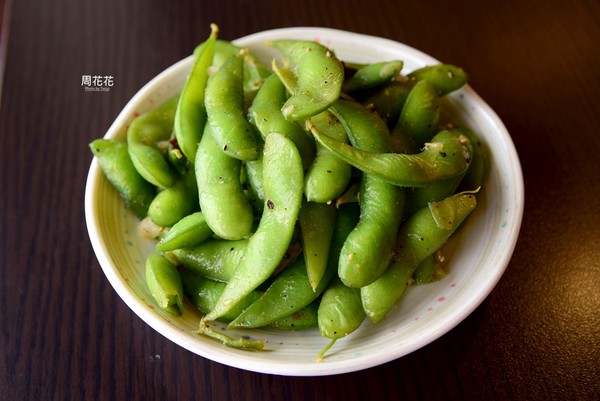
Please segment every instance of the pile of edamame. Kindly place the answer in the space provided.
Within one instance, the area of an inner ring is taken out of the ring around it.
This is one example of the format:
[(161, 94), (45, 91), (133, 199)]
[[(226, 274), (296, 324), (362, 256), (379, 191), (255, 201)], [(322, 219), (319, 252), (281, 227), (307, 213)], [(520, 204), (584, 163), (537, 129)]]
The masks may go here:
[(211, 321), (225, 322), (228, 328), (317, 329), (330, 340), (318, 356), (320, 360), (335, 341), (354, 332), (366, 319), (375, 324), (386, 317), (411, 285), (428, 283), (445, 276), (440, 254), (443, 245), (474, 209), (486, 168), (485, 154), (475, 132), (442, 119), (442, 97), (466, 84), (467, 76), (462, 69), (446, 64), (430, 65), (404, 74), (402, 59), (359, 65), (340, 61), (333, 50), (314, 40), (277, 40), (267, 43), (282, 55), (266, 67), (248, 51), (218, 37), (218, 28), (212, 24), (210, 36), (195, 49), (193, 66), (180, 94), (134, 119), (128, 127), (126, 140), (98, 139), (89, 144), (103, 172), (129, 208), (145, 224), (155, 228), (156, 251), (149, 255), (145, 264), (147, 284), (157, 306), (174, 315), (183, 314), (183, 302), (190, 302), (202, 313), (198, 333), (241, 349), (263, 349), (264, 342), (211, 327)]

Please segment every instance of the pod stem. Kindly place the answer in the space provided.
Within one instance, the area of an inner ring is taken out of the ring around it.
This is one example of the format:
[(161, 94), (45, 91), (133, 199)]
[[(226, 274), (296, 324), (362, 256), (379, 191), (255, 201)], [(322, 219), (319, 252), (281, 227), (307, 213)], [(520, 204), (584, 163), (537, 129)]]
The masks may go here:
[(235, 339), (214, 329), (203, 319), (200, 322), (197, 333), (219, 341), (226, 346), (233, 348), (247, 350), (253, 350), (260, 351), (264, 350), (265, 340), (257, 340), (241, 336)]
[(332, 339), (318, 354), (316, 358), (317, 362), (322, 362), (328, 350), (334, 345), (337, 340), (338, 339)]

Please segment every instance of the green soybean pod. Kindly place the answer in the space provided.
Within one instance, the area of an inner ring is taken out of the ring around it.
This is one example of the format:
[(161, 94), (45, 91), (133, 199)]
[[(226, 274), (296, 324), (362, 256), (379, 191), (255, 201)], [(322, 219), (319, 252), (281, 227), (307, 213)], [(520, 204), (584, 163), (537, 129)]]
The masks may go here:
[(397, 252), (392, 263), (384, 273), (373, 283), (361, 288), (361, 296), (363, 307), (369, 319), (374, 323), (381, 321), (402, 297), (410, 283), (415, 270), (425, 259), (429, 257), (441, 247), (462, 223), (476, 206), (476, 196), (472, 193), (460, 193), (451, 196), (439, 202), (435, 202), (411, 216), (402, 226), (398, 235), (398, 241)]
[(335, 140), (317, 132), (313, 133), (319, 142), (350, 164), (367, 174), (375, 176), (380, 179), (400, 187), (421, 187), (436, 181), (457, 176), (464, 173), (468, 168), (472, 155), (470, 142), (467, 136), (455, 131), (443, 130), (437, 134), (425, 146), (422, 152), (415, 154), (375, 152), (366, 151)]
[(264, 200), (263, 173), (262, 175), (263, 168), (262, 157), (259, 157), (259, 159), (254, 161), (250, 161), (243, 164), (246, 175), (247, 184), (250, 195), (251, 203), (257, 212), (262, 213), (264, 204)]
[[(357, 226), (348, 237), (340, 254), (338, 274), (344, 284), (351, 287), (362, 287), (376, 280), (387, 267), (392, 256), (392, 246), (401, 220), (404, 201), (404, 190), (371, 174), (363, 174), (361, 179), (360, 196), (361, 219)], [(340, 100), (332, 107), (332, 111), (344, 125), (351, 141), (356, 148), (371, 152), (386, 152), (389, 148), (389, 132), (384, 122), (355, 101), (344, 101)]]
[(359, 328), (365, 319), (365, 313), (362, 305), (360, 289), (346, 286), (339, 278), (335, 278), (324, 291), (318, 309), (318, 325), (321, 335), (332, 340), (326, 346), (317, 356), (317, 360), (320, 361), (324, 358), (325, 354), (334, 344), (339, 339), (347, 336)]
[(243, 190), (241, 182), (241, 161), (230, 156), (221, 150), (220, 146), (211, 133), (211, 126), (207, 124), (204, 134), (199, 145), (195, 162), (195, 171), (198, 190), (198, 196), (200, 208), (211, 230), (218, 236), (225, 239), (235, 240), (250, 237), (252, 230), (254, 217), (252, 207)]
[(359, 203), (360, 181), (354, 181), (350, 183), (345, 192), (335, 199), (335, 204), (338, 209), (341, 205), (349, 203)]
[(318, 312), (318, 303), (315, 299), (312, 303), (288, 316), (284, 317), (273, 322), (268, 327), (270, 328), (288, 331), (301, 331), (316, 328), (318, 324), (317, 320)]
[(163, 255), (156, 253), (152, 253), (146, 258), (145, 271), (146, 282), (153, 298), (159, 307), (169, 313), (175, 315), (181, 315), (183, 312), (183, 300), (184, 294), (180, 275), (175, 265)]
[(392, 256), (392, 248), (395, 236), (401, 221), (405, 196), (402, 188), (393, 186), (373, 176), (365, 175), (361, 181), (360, 194), (361, 219), (354, 231), (350, 234), (341, 252), (339, 264), (338, 274), (344, 283), (349, 286), (358, 288), (371, 283), (379, 277), (387, 267)]
[(463, 178), (465, 173), (464, 172), (456, 176), (439, 180), (436, 181), (424, 186), (412, 188), (406, 190), (406, 199), (404, 213), (405, 218), (410, 216), (419, 210), (427, 206), (431, 202), (440, 201), (455, 193), (459, 185)]
[(253, 328), (266, 326), (272, 323), (304, 308), (314, 301), (320, 294), (326, 286), (326, 282), (332, 277), (332, 273), (328, 275), (322, 285), (313, 290), (308, 278), (305, 264), (303, 259), (299, 258), (291, 265), (277, 275), (271, 284), (267, 288), (262, 296), (249, 306), (234, 320), (229, 325), (229, 327), (236, 327)]
[(283, 64), (281, 67), (277, 62), (277, 60), (272, 60), (271, 67), (273, 71), (279, 78), (286, 88), (289, 94), (295, 93), (298, 89), (298, 78), (295, 73), (292, 69), (291, 65), (287, 59), (285, 59)]
[(207, 321), (213, 320), (225, 314), (250, 292), (267, 280), (277, 267), (284, 256), (292, 239), (302, 200), (302, 189), (303, 175), (302, 160), (296, 147), (291, 140), (278, 133), (272, 133), (266, 137), (265, 142), (263, 161), (263, 173), (265, 196), (265, 203), (262, 216), (257, 229), (249, 239), (246, 251), (215, 308), (203, 318)]
[(394, 80), (384, 85), (360, 100), (361, 104), (370, 109), (375, 111), (383, 119), (387, 126), (391, 129), (396, 126), (404, 104), (412, 87), (406, 80)]
[(182, 175), (189, 169), (190, 164), (188, 160), (182, 152), (179, 146), (174, 132), (173, 132), (168, 142), (166, 149), (166, 157), (167, 161), (171, 167), (175, 170), (177, 174)]
[(131, 160), (128, 152), (127, 145), (124, 141), (120, 141), (108, 139), (96, 139), (89, 144), (89, 148), (97, 160), (104, 175), (113, 187), (124, 201), (126, 206), (140, 219), (146, 217), (149, 206), (156, 194), (156, 188), (144, 179), (135, 168)]
[(432, 84), (439, 96), (443, 96), (454, 91), (459, 89), (467, 83), (468, 79), (468, 75), (462, 68), (449, 64), (442, 63), (440, 64), (429, 65), (414, 70), (408, 74), (408, 78), (414, 80), (425, 80)]
[[(184, 292), (199, 312), (203, 314), (209, 313), (213, 309), (216, 304), (226, 285), (224, 282), (212, 280), (187, 269), (182, 269), (181, 274)], [(222, 322), (229, 323), (234, 319), (263, 294), (257, 290), (252, 292), (246, 297), (233, 309), (219, 318), (218, 320)]]
[(226, 282), (230, 281), (236, 268), (245, 252), (249, 241), (246, 239), (234, 241), (211, 238), (194, 247), (173, 249), (171, 252), (179, 264), (199, 275), (218, 281)]
[(157, 107), (134, 118), (127, 130), (127, 140), (129, 155), (136, 169), (147, 181), (160, 188), (169, 188), (177, 179), (177, 173), (169, 164), (159, 144), (167, 143), (171, 137), (179, 95), (171, 98)]
[[(396, 145), (394, 150), (401, 152), (415, 153), (432, 137), (436, 128), (439, 118), (440, 110), (439, 97), (434, 87), (426, 80), (421, 80), (414, 85), (409, 93), (401, 111), (398, 122), (392, 130), (391, 134), (393, 143), (400, 141), (402, 145)], [(404, 145), (408, 137), (413, 145)]]
[(438, 280), (442, 278), (445, 274), (441, 266), (441, 262), (435, 253), (425, 259), (418, 265), (413, 274), (414, 284), (417, 285), (430, 283)]
[(156, 246), (156, 250), (160, 252), (167, 252), (176, 249), (193, 247), (212, 237), (213, 233), (206, 221), (202, 212), (195, 212), (183, 218), (176, 223), (168, 230), (166, 234), (162, 236)]
[(301, 258), (296, 260), (293, 264), (278, 274), (262, 295), (254, 302), (242, 311), (229, 325), (230, 328), (237, 327), (251, 328), (262, 327), (301, 309), (312, 302), (316, 297), (308, 281), (304, 262)]
[(245, 161), (256, 160), (259, 156), (259, 149), (254, 128), (246, 119), (244, 108), (245, 103), (243, 85), (243, 54), (238, 54), (229, 58), (208, 80), (205, 93), (205, 105), (207, 112), (208, 123), (211, 133), (222, 151), (234, 158)]
[(368, 64), (358, 69), (355, 73), (345, 80), (342, 86), (342, 91), (348, 94), (373, 88), (388, 82), (400, 73), (404, 64), (402, 60), (393, 60)]
[[(307, 200), (322, 203), (331, 202), (345, 191), (351, 179), (352, 173), (352, 167), (345, 161), (340, 159), (337, 155), (317, 142), (316, 147), (316, 156), (308, 168), (304, 180), (304, 192)], [(348, 138), (344, 126), (330, 111), (326, 110), (306, 120), (307, 129), (312, 132), (316, 131), (342, 142), (347, 142)]]
[(330, 249), (327, 255), (327, 267), (318, 285), (314, 289), (309, 280), (304, 260), (300, 258), (278, 275), (273, 281), (262, 296), (231, 323), (231, 327), (260, 327), (268, 324), (292, 312), (298, 311), (314, 301), (328, 285), (336, 273), (340, 251), (348, 235), (358, 222), (359, 211), (356, 203), (340, 207), (330, 242)]
[(328, 257), (328, 265), (323, 278), (319, 284), (316, 292), (320, 293), (327, 288), (335, 277), (338, 270), (339, 258), (343, 247), (349, 235), (356, 227), (360, 219), (360, 209), (357, 203), (347, 203), (337, 207), (337, 213), (334, 230), (331, 241)]
[(331, 203), (304, 202), (300, 210), (298, 221), (300, 226), (304, 259), (309, 281), (314, 292), (325, 274), (328, 263), (328, 258), (332, 236), (334, 232), (336, 216), (337, 215), (335, 205)]
[[(426, 207), (431, 202), (440, 201), (455, 193), (461, 182), (463, 182), (466, 174), (471, 171), (472, 165), (480, 156), (476, 155), (476, 150), (472, 140), (468, 136), (468, 140), (463, 142), (469, 156), (465, 157), (466, 169), (457, 175), (452, 177), (438, 180), (424, 186), (416, 187), (406, 191), (406, 203), (404, 213), (405, 217), (409, 216), (422, 208)], [(451, 128), (451, 131), (460, 136), (462, 132)], [(468, 190), (474, 190), (478, 188), (480, 184), (470, 189)]]
[(271, 74), (264, 82), (256, 94), (248, 111), (248, 117), (251, 123), (256, 126), (263, 139), (272, 132), (277, 132), (284, 135), (292, 140), (297, 147), (301, 155), (304, 167), (308, 166), (314, 157), (315, 149), (315, 145), (312, 139), (303, 129), (298, 123), (285, 119), (281, 111), (281, 109), (287, 98), (286, 88), (277, 75)]
[(482, 186), (487, 174), (488, 167), (487, 165), (488, 161), (484, 146), (477, 134), (471, 129), (465, 126), (460, 126), (458, 125), (450, 128), (450, 130), (459, 132), (469, 138), (473, 148), (471, 163), (462, 180), (459, 185), (459, 190), (463, 191), (476, 190)]
[[(214, 308), (227, 283), (212, 280), (186, 270), (181, 271), (184, 293), (200, 313), (205, 314)], [(317, 326), (317, 303), (314, 302), (305, 307), (271, 323), (266, 327), (282, 330), (303, 330), (315, 327)], [(245, 310), (244, 309), (260, 298), (263, 292), (259, 290), (253, 290), (247, 297), (242, 300), (238, 306), (217, 320), (225, 323), (229, 323)]]
[(342, 63), (328, 47), (314, 41), (298, 40), (274, 40), (268, 44), (281, 52), (290, 62), (297, 84), (292, 94), (282, 107), (282, 114), (289, 120), (301, 120), (315, 115), (326, 109), (339, 98), (344, 78), (344, 68)]
[(202, 135), (206, 121), (206, 110), (204, 102), (205, 87), (209, 74), (209, 68), (213, 61), (215, 41), (218, 34), (218, 28), (215, 24), (211, 24), (211, 33), (208, 39), (200, 45), (194, 55), (195, 59), (192, 69), (181, 92), (175, 115), (174, 126), (175, 135), (179, 148), (186, 158), (192, 163), (194, 163), (196, 151)]
[(257, 90), (262, 86), (263, 82), (272, 72), (267, 68), (250, 52), (236, 45), (229, 41), (218, 39), (215, 43), (215, 52), (213, 66), (217, 68), (221, 66), (227, 59), (241, 53), (243, 57), (243, 61), (244, 65), (243, 70), (243, 87), (245, 92), (252, 92)]
[(386, 152), (390, 150), (390, 132), (382, 119), (377, 115), (373, 113), (364, 106), (353, 99), (345, 99), (341, 98), (330, 107), (330, 111), (341, 123), (345, 130), (352, 145), (357, 148), (367, 152)]
[(156, 224), (163, 227), (170, 227), (179, 221), (184, 217), (198, 210), (198, 191), (193, 170), (188, 170), (184, 175), (180, 177), (171, 187), (164, 189), (157, 194), (149, 206), (148, 211), (148, 217)]

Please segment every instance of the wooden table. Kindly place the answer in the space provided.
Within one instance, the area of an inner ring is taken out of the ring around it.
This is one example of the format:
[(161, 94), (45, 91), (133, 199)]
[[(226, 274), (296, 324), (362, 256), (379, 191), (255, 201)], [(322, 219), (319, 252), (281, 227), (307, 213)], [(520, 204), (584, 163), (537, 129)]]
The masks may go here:
[[(600, 398), (600, 243), (600, 3), (594, 0), (557, 1), (403, 1), (311, 0), (292, 2), (259, 0), (181, 1), (176, 2), (147, 1), (3, 0), (2, 63), (3, 68), (0, 126), (0, 400), (148, 400), (155, 399), (266, 400), (362, 400), (366, 399), (513, 400), (591, 400)], [(86, 144), (103, 134), (132, 95), (160, 71), (190, 54), (212, 21), (219, 24), (223, 38), (230, 39), (272, 28), (309, 25), (337, 28), (389, 38), (413, 46), (443, 61), (459, 65), (470, 73), (470, 83), (502, 118), (512, 136), (522, 162), (526, 192), (523, 226), (511, 263), (494, 291), (474, 313), (440, 339), (398, 360), (360, 372), (326, 377), (304, 378), (257, 374), (224, 366), (195, 355), (171, 343), (140, 320), (113, 291), (98, 264), (87, 236), (82, 199), (91, 156)], [(113, 76), (115, 84), (106, 92), (83, 91), (83, 75)]]

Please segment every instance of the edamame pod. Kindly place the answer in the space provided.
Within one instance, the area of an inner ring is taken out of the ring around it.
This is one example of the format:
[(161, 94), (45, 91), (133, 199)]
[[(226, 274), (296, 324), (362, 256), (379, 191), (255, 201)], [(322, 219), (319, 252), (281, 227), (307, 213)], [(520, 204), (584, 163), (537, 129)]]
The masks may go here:
[[(470, 137), (469, 140), (465, 145), (471, 157), (466, 158), (467, 166), (466, 170), (459, 174), (453, 177), (441, 179), (424, 186), (413, 188), (406, 191), (406, 203), (404, 213), (406, 218), (422, 208), (426, 207), (431, 202), (440, 201), (455, 193), (459, 185), (464, 179), (467, 172), (471, 170), (472, 164), (482, 156), (476, 153), (476, 150)], [(458, 135), (460, 135), (464, 132), (454, 129), (449, 129)], [(478, 186), (468, 189), (473, 190), (478, 188), (480, 184)]]
[(368, 64), (360, 68), (351, 76), (344, 81), (342, 88), (343, 93), (351, 94), (354, 92), (373, 88), (384, 83), (388, 82), (397, 75), (399, 74), (402, 69), (404, 64), (402, 60), (394, 60), (390, 61), (386, 61)]
[[(317, 202), (323, 203), (332, 201), (343, 193), (347, 187), (351, 179), (352, 169), (350, 165), (321, 144), (316, 143), (316, 156), (307, 171), (304, 180), (304, 192), (307, 200)], [(341, 123), (330, 111), (326, 110), (311, 118), (306, 120), (306, 124), (307, 130), (320, 132), (341, 142), (347, 142), (348, 138), (344, 127)]]
[(431, 84), (439, 97), (443, 96), (453, 91), (457, 90), (466, 84), (468, 78), (463, 69), (447, 64), (438, 64), (420, 68), (415, 70), (406, 76), (402, 75), (398, 75), (395, 79), (374, 92), (369, 94), (367, 98), (360, 98), (360, 102), (366, 106), (373, 107), (392, 130), (395, 127), (409, 92), (419, 81), (426, 80)]
[(349, 203), (359, 203), (360, 182), (352, 182), (347, 188), (343, 194), (336, 198), (335, 203), (336, 209), (341, 205)]
[(335, 204), (331, 203), (304, 202), (299, 213), (299, 222), (301, 233), (304, 259), (309, 281), (314, 292), (322, 279), (328, 264), (328, 258), (331, 241), (334, 232), (336, 216)]
[(412, 275), (421, 262), (431, 255), (441, 247), (462, 223), (476, 206), (476, 198), (473, 193), (460, 193), (447, 198), (440, 202), (435, 202), (411, 216), (402, 226), (399, 233), (394, 261), (378, 279), (371, 284), (361, 288), (361, 295), (363, 306), (368, 318), (375, 323), (384, 318), (403, 295), (411, 280)]
[(272, 60), (271, 67), (273, 71), (279, 78), (286, 88), (289, 94), (295, 93), (298, 89), (298, 82), (297, 77), (292, 69), (289, 59), (284, 59), (281, 67), (276, 60)]
[(390, 134), (388, 128), (380, 117), (359, 103), (351, 99), (339, 99), (330, 107), (330, 111), (340, 122), (344, 128), (352, 145), (357, 148), (370, 152), (388, 152), (390, 148)]
[(406, 100), (411, 89), (411, 85), (407, 84), (406, 80), (394, 80), (378, 89), (360, 101), (367, 108), (375, 111), (383, 119), (387, 126), (391, 129), (396, 126), (403, 107)]
[(175, 116), (174, 125), (175, 134), (179, 148), (190, 163), (194, 163), (196, 151), (204, 130), (204, 126), (207, 118), (204, 100), (205, 88), (209, 74), (208, 70), (213, 61), (215, 43), (218, 32), (218, 28), (215, 24), (211, 24), (211, 33), (209, 37), (195, 52), (195, 60), (190, 74), (187, 79), (180, 96)]
[(329, 48), (317, 42), (300, 40), (275, 40), (269, 44), (280, 51), (290, 62), (297, 84), (290, 98), (286, 101), (281, 110), (286, 119), (297, 121), (316, 115), (326, 109), (339, 98), (344, 78), (344, 68), (342, 63)]
[(175, 265), (168, 259), (161, 254), (151, 253), (147, 258), (145, 266), (145, 270), (146, 282), (150, 291), (152, 296), (160, 308), (173, 315), (181, 315), (183, 311), (183, 300), (184, 294), (180, 275)]
[(127, 141), (129, 154), (136, 169), (148, 182), (160, 188), (167, 188), (173, 185), (177, 179), (177, 174), (167, 161), (164, 152), (159, 145), (165, 143), (164, 150), (172, 133), (174, 121), (179, 95), (168, 100), (156, 108), (140, 115), (133, 119), (127, 130)]
[(198, 210), (198, 191), (193, 170), (188, 170), (184, 175), (180, 177), (171, 187), (164, 189), (157, 194), (151, 203), (148, 210), (148, 216), (156, 225), (164, 227), (170, 227), (179, 221), (184, 217)]
[(193, 247), (203, 242), (212, 236), (213, 233), (206, 221), (202, 212), (195, 212), (183, 218), (171, 227), (164, 236), (162, 236), (156, 246), (156, 250), (160, 252), (168, 252), (176, 249)]
[(198, 148), (195, 164), (195, 171), (198, 188), (198, 196), (200, 208), (211, 230), (218, 236), (225, 239), (236, 240), (251, 236), (254, 217), (252, 207), (244, 192), (240, 181), (241, 173), (241, 161), (230, 156), (221, 150), (220, 146), (211, 132), (211, 126), (207, 124), (205, 131)]
[(243, 166), (245, 171), (248, 186), (250, 193), (251, 202), (255, 210), (262, 213), (264, 204), (263, 169), (262, 156), (258, 160), (246, 162)]
[(348, 238), (342, 250), (339, 262), (338, 275), (347, 286), (358, 288), (368, 284), (377, 279), (387, 267), (392, 256), (392, 248), (395, 236), (401, 221), (405, 195), (403, 189), (389, 184), (373, 176), (367, 175), (361, 180), (360, 195), (361, 218), (358, 225)]
[(242, 53), (244, 65), (243, 70), (243, 88), (246, 93), (255, 91), (259, 89), (267, 77), (271, 75), (271, 71), (259, 62), (257, 58), (250, 52), (226, 40), (217, 40), (215, 43), (215, 52), (213, 66), (219, 68), (226, 60), (232, 56)]
[(168, 143), (166, 151), (166, 156), (167, 160), (170, 165), (179, 175), (183, 175), (188, 170), (190, 165), (188, 159), (184, 155), (179, 147), (176, 137), (174, 132), (173, 132)]
[(207, 112), (208, 123), (212, 134), (222, 151), (234, 158), (245, 161), (256, 160), (259, 155), (259, 148), (253, 126), (247, 121), (244, 111), (243, 66), (243, 54), (238, 54), (229, 58), (208, 80), (205, 95), (205, 105)]
[(409, 217), (417, 211), (427, 206), (429, 202), (440, 201), (455, 193), (458, 186), (465, 174), (463, 173), (456, 176), (436, 181), (424, 186), (412, 188), (406, 190), (406, 201), (404, 211), (404, 216)]
[[(227, 283), (210, 279), (195, 273), (187, 269), (183, 269), (181, 273), (182, 281), (185, 294), (192, 302), (198, 311), (204, 314), (208, 313), (213, 309), (216, 304)], [(229, 323), (234, 319), (261, 296), (262, 292), (257, 290), (252, 292), (246, 297), (233, 309), (219, 318), (218, 320), (222, 322)]]
[(299, 310), (310, 304), (320, 293), (313, 290), (309, 282), (304, 261), (301, 257), (296, 260), (293, 264), (277, 275), (273, 281), (266, 290), (264, 294), (247, 308), (229, 324), (229, 327), (238, 327), (253, 328), (266, 326), (273, 322)]
[(443, 269), (442, 262), (438, 256), (439, 251), (424, 259), (417, 267), (413, 275), (414, 283), (416, 285), (430, 283), (439, 280), (444, 277), (447, 273)]
[(252, 103), (248, 112), (249, 119), (257, 128), (263, 139), (272, 132), (277, 132), (284, 135), (292, 140), (296, 146), (302, 158), (304, 167), (308, 166), (314, 157), (315, 145), (312, 139), (302, 128), (298, 123), (286, 119), (282, 114), (281, 109), (287, 98), (286, 89), (277, 75), (273, 74), (266, 79), (261, 87), (258, 91)]
[(332, 340), (317, 356), (317, 360), (321, 361), (326, 353), (337, 340), (346, 336), (354, 332), (362, 323), (365, 319), (365, 314), (362, 305), (360, 289), (349, 287), (343, 284), (339, 278), (334, 278), (323, 293), (318, 311), (318, 325), (321, 335)]
[[(423, 146), (423, 144), (430, 140), (438, 123), (440, 111), (439, 98), (434, 87), (426, 80), (421, 80), (416, 83), (409, 93), (403, 107), (397, 123), (391, 133), (393, 143), (400, 141), (401, 145), (396, 144), (393, 149), (397, 152), (408, 153), (414, 153)], [(410, 139), (412, 145), (406, 145), (406, 138)]]
[(468, 76), (464, 70), (454, 65), (441, 63), (443, 64), (428, 65), (414, 70), (408, 74), (408, 78), (415, 80), (426, 80), (433, 85), (439, 96), (443, 96), (454, 91), (459, 89), (466, 84), (468, 80)]
[(209, 239), (199, 245), (189, 248), (179, 248), (172, 251), (178, 263), (195, 273), (211, 279), (224, 282), (228, 282), (233, 276), (235, 270), (246, 250), (248, 243), (248, 239), (233, 241), (218, 239)]
[(267, 327), (275, 329), (291, 331), (299, 331), (311, 329), (317, 327), (318, 304), (317, 300), (313, 302), (300, 310), (295, 312), (290, 315), (273, 322)]
[(149, 206), (156, 194), (155, 187), (144, 179), (135, 168), (130, 158), (127, 148), (127, 144), (121, 141), (106, 139), (96, 139), (89, 144), (89, 148), (97, 160), (103, 173), (113, 187), (124, 201), (126, 206), (140, 219), (146, 217)]
[[(277, 267), (285, 254), (291, 241), (302, 200), (302, 191), (303, 173), (301, 157), (292, 141), (278, 133), (272, 133), (265, 138), (263, 165), (264, 188), (266, 199), (261, 220), (255, 233), (250, 237), (246, 251), (215, 308), (203, 318), (207, 321), (217, 319), (232, 308), (245, 296), (264, 282), (273, 272)], [(287, 174), (280, 174), (283, 170)]]
[(372, 152), (367, 151), (342, 143), (317, 132), (313, 132), (318, 141), (350, 164), (366, 173), (374, 176), (400, 187), (420, 187), (441, 179), (449, 178), (464, 173), (468, 167), (472, 156), (470, 142), (466, 136), (452, 131), (444, 130), (434, 136), (421, 153), (414, 154)]
[[(360, 222), (348, 237), (340, 254), (339, 262), (338, 275), (344, 284), (350, 287), (362, 287), (376, 280), (387, 267), (392, 256), (392, 248), (402, 215), (404, 200), (404, 193), (403, 189), (389, 183), (372, 174), (366, 173), (362, 175), (359, 199), (361, 214)], [(367, 151), (384, 152), (389, 149), (389, 132), (384, 122), (377, 116), (370, 112), (357, 102), (340, 100), (333, 105), (331, 109), (345, 127), (351, 142), (358, 149), (363, 149)]]
[(348, 235), (356, 226), (359, 216), (358, 206), (354, 203), (340, 207), (332, 235), (330, 249), (327, 256), (327, 266), (322, 278), (314, 290), (310, 283), (304, 261), (299, 259), (277, 276), (261, 298), (251, 305), (235, 320), (231, 323), (231, 327), (260, 327), (280, 318), (291, 311), (296, 311), (314, 301), (328, 285), (337, 270), (340, 251)]
[(487, 158), (483, 143), (481, 141), (476, 133), (470, 128), (463, 126), (455, 126), (450, 129), (461, 133), (468, 137), (473, 147), (473, 155), (471, 163), (462, 180), (459, 185), (459, 189), (462, 191), (474, 191), (481, 187), (486, 176), (488, 167), (487, 166)]
[[(183, 269), (181, 273), (184, 291), (185, 295), (189, 298), (199, 312), (205, 314), (212, 310), (218, 300), (226, 285), (225, 283), (211, 280)], [(284, 330), (302, 330), (316, 327), (317, 323), (317, 303), (313, 302), (307, 306), (282, 318), (275, 321), (268, 325), (269, 328)], [(219, 321), (229, 323), (234, 319), (248, 306), (261, 297), (263, 291), (255, 290), (242, 300), (238, 306), (225, 315), (218, 319)]]

